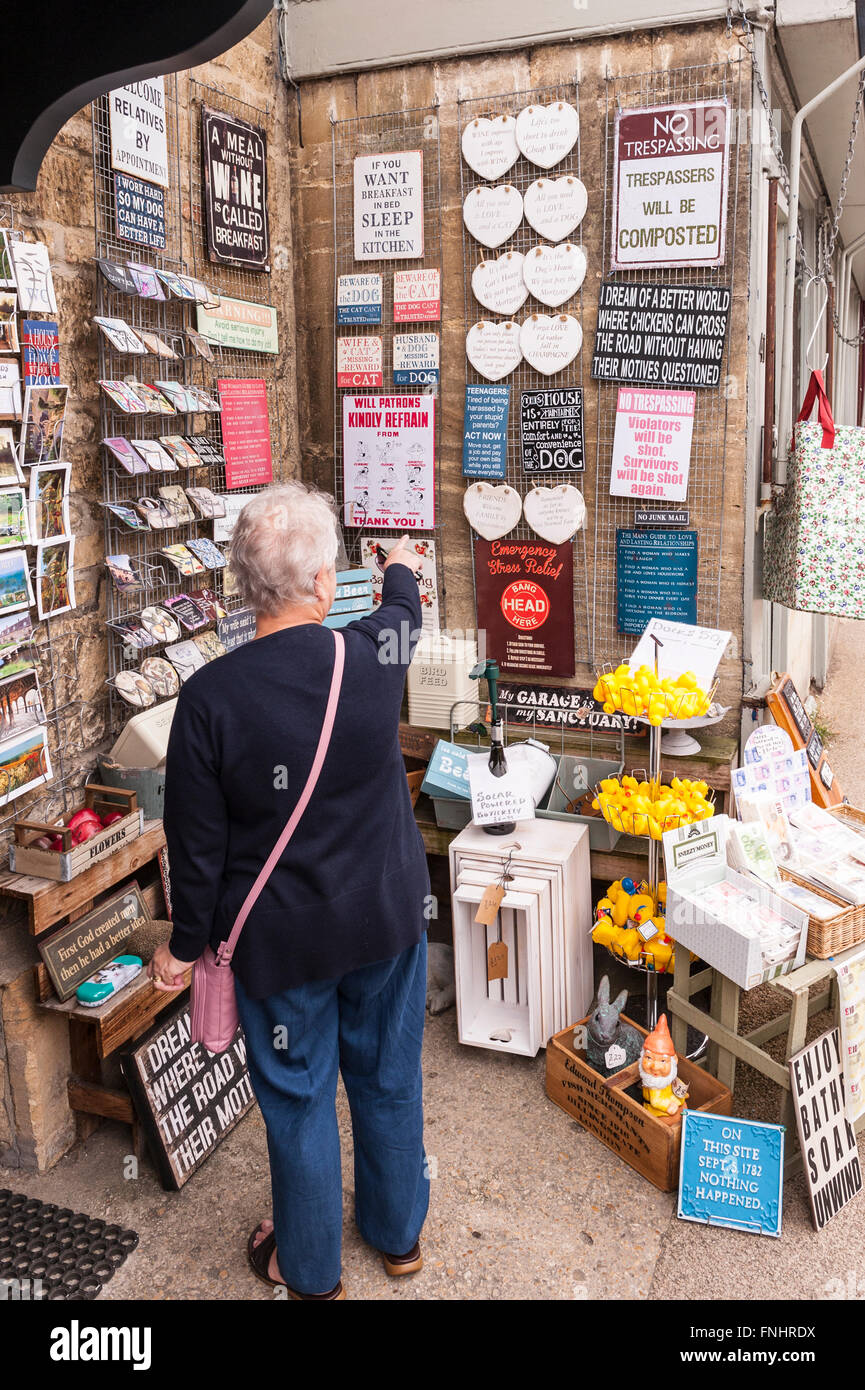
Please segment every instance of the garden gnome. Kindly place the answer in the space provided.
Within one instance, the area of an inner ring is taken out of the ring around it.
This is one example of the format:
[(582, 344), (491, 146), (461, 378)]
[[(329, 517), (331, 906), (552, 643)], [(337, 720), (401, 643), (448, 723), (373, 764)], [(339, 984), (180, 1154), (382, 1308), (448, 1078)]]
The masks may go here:
[(653, 1031), (645, 1038), (639, 1063), (640, 1077), (643, 1090), (644, 1106), (650, 1113), (661, 1116), (675, 1116), (684, 1108), (688, 1093), (686, 1087), (677, 1079), (677, 1059), (665, 1015), (661, 1014)]

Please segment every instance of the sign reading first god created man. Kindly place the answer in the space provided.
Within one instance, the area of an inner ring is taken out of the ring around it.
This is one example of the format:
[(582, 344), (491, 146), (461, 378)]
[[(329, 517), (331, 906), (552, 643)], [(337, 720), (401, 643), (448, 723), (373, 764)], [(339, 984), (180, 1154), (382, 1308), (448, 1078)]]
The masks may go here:
[(635, 267), (716, 266), (724, 264), (730, 128), (730, 107), (725, 99), (617, 111), (615, 119), (614, 215), (611, 270)]

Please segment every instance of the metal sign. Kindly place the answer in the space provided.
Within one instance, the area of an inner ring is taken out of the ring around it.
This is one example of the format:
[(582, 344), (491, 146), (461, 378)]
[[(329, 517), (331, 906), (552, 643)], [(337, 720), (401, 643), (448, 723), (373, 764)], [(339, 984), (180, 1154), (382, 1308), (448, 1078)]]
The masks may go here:
[(682, 1126), (678, 1216), (683, 1219), (777, 1237), (781, 1235), (782, 1213), (784, 1130), (782, 1126), (687, 1110), (682, 1115)]
[(495, 479), (505, 479), (506, 473), (510, 385), (468, 384), (466, 388), (463, 437), (462, 472), (464, 477)]
[(684, 501), (687, 497), (696, 396), (694, 391), (660, 391), (642, 388), (619, 387), (611, 470), (610, 491), (611, 496), (650, 498), (669, 501)]
[(553, 474), (567, 472), (582, 472), (585, 468), (583, 394), (581, 387), (521, 392), (520, 419), (522, 463), (525, 472)]
[(608, 281), (601, 284), (591, 376), (595, 379), (684, 388), (717, 387), (720, 383), (732, 295), (726, 286), (623, 283)]
[(862, 1177), (856, 1135), (846, 1113), (843, 1066), (840, 1032), (837, 1027), (828, 1031), (790, 1058), (788, 1063), (804, 1170), (815, 1227), (818, 1231), (862, 1190)]
[(117, 234), (122, 239), (157, 249), (164, 249), (166, 244), (165, 192), (158, 186), (130, 176), (115, 172), (114, 184), (115, 215)]
[(196, 304), (197, 330), (209, 342), (236, 349), (267, 354), (277, 354), (279, 349), (277, 318), (277, 310), (272, 306), (221, 296), (218, 306), (212, 308), (200, 303)]
[(59, 999), (64, 1001), (70, 998), (78, 987), (122, 951), (123, 942), (136, 930), (151, 919), (137, 886), (133, 885), (127, 890), (110, 897), (89, 914), (63, 927), (46, 939), (38, 940), (37, 945), (44, 964)]
[(227, 1051), (212, 1055), (203, 1046), (190, 1040), (189, 1008), (186, 1004), (161, 1019), (145, 1038), (120, 1057), (123, 1074), (130, 1090), (164, 1189), (180, 1190), (255, 1102), (246, 1057), (245, 1039), (239, 1027)]
[(354, 255), (356, 260), (418, 259), (424, 255), (423, 153), (419, 150), (356, 156), (354, 160)]
[(267, 148), (265, 131), (235, 116), (202, 105), (202, 146), (208, 253), (213, 262), (262, 271), (269, 270), (269, 239), (267, 205)]
[(594, 699), (591, 691), (569, 687), (514, 683), (500, 683), (498, 687), (499, 707), (506, 712), (507, 724), (563, 726), (567, 728), (616, 733), (622, 731), (634, 737), (644, 737), (647, 733), (647, 726), (631, 716), (618, 712), (608, 715), (603, 709), (602, 703)]
[(682, 266), (716, 266), (724, 264), (730, 129), (730, 102), (718, 99), (616, 111), (614, 148), (612, 270)]
[(152, 77), (112, 90), (109, 94), (110, 160), (112, 169), (166, 188), (170, 185), (167, 136), (165, 89), (164, 77)]
[(382, 276), (378, 274), (362, 274), (360, 275), (342, 275), (338, 277), (337, 296), (337, 312), (336, 321), (338, 326), (346, 326), (356, 324), (380, 324), (382, 320)]
[(619, 633), (642, 634), (651, 618), (662, 618), (694, 625), (697, 620), (697, 591), (698, 535), (697, 531), (663, 532), (623, 529), (616, 532), (617, 594), (617, 624)]
[(573, 546), (569, 543), (557, 546), (541, 541), (499, 539), (491, 542), (476, 538), (474, 543), (478, 625), (487, 633), (487, 649), (495, 654), (502, 670), (531, 672), (554, 676), (574, 676), (575, 670), (573, 574)]

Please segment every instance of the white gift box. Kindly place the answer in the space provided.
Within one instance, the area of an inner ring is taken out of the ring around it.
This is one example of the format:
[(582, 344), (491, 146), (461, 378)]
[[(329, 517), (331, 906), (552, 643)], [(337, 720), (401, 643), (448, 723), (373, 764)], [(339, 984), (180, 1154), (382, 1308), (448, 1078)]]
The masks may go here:
[[(508, 891), (502, 901), (499, 914), (500, 928), (483, 926), (474, 920), (486, 886), (460, 885), (453, 895), (453, 920), (459, 1041), (465, 1044), (535, 1056), (542, 1042), (539, 942), (539, 907), (537, 895)], [(508, 977), (503, 980), (488, 980), (488, 946), (500, 938), (508, 947)]]
[[(680, 947), (690, 950), (741, 987), (749, 989), (789, 972), (805, 962), (808, 916), (759, 880), (731, 868), (727, 865), (726, 848), (730, 822), (726, 816), (715, 817), (673, 829), (663, 834), (667, 889), (666, 924), (668, 933)], [(725, 892), (727, 902), (707, 901), (707, 890), (717, 890), (710, 897), (716, 901)]]

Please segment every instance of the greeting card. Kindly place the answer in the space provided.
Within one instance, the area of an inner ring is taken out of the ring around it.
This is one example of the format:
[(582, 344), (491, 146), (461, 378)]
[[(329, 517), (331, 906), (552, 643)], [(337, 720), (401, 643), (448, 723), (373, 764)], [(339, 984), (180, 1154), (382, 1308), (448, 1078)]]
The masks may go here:
[(24, 386), (60, 385), (59, 343), (58, 325), (57, 321), (24, 319), (21, 325), (22, 364)]
[(141, 474), (149, 471), (147, 462), (136, 450), (130, 441), (121, 437), (105, 437), (102, 442), (111, 452), (127, 473), (132, 474)]
[(11, 241), (8, 246), (18, 294), (20, 311), (27, 313), (56, 313), (57, 305), (47, 247), (39, 242)]

